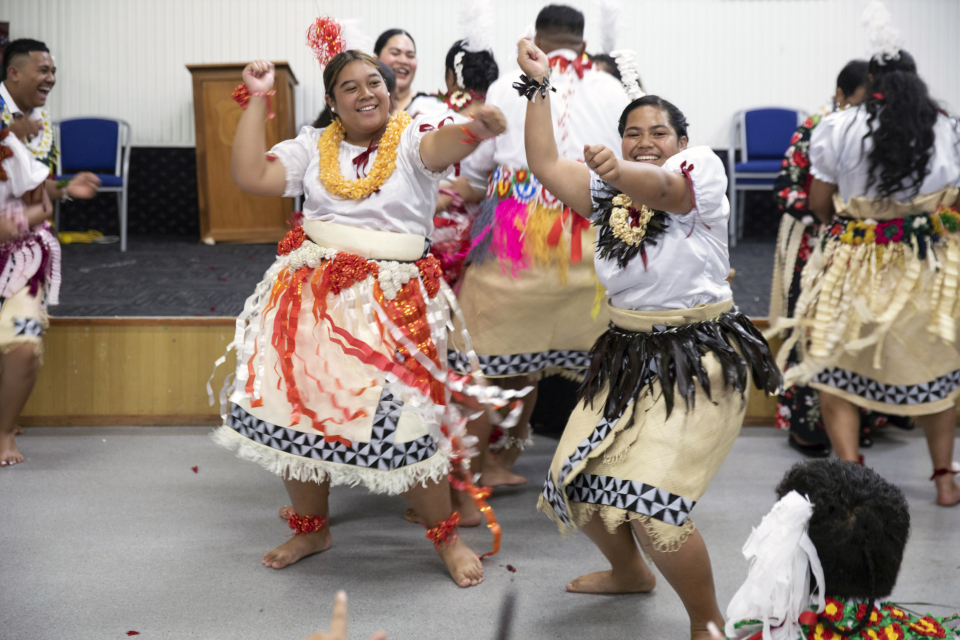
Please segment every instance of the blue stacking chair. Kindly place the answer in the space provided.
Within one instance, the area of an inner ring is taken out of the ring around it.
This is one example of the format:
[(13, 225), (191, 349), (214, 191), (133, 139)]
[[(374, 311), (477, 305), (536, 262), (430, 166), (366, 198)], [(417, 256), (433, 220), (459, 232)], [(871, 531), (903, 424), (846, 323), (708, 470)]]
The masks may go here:
[[(744, 200), (738, 197), (738, 192), (748, 190), (771, 190), (781, 168), (781, 164), (793, 134), (807, 115), (803, 110), (775, 107), (739, 111), (734, 115), (728, 152), (728, 168), (730, 175), (728, 186), (728, 196), (731, 212), (728, 230), (730, 246), (735, 246), (738, 239), (742, 238), (744, 225)], [(735, 154), (738, 147), (741, 151), (741, 160), (737, 163)]]
[[(102, 181), (100, 191), (117, 193), (118, 201), (121, 251), (125, 252), (127, 247), (127, 203), (131, 132), (130, 124), (122, 120), (100, 117), (80, 117), (60, 120), (55, 123), (55, 136), (60, 152), (57, 170), (57, 179), (68, 179), (83, 171), (93, 171)], [(55, 221), (58, 232), (60, 228), (60, 201), (55, 204)], [(113, 173), (99, 173), (110, 168), (114, 168)]]

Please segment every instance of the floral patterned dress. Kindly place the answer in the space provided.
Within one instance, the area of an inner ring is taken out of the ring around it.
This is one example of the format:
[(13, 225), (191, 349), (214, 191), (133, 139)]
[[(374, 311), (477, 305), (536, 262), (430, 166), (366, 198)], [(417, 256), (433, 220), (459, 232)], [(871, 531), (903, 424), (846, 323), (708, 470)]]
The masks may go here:
[[(859, 633), (847, 637), (868, 640), (917, 640), (932, 638), (952, 640), (960, 637), (956, 629), (960, 615), (943, 617), (916, 614), (889, 602), (881, 603), (867, 612), (867, 604), (856, 600), (845, 601), (827, 597), (825, 611), (819, 615), (813, 610), (800, 614), (799, 623), (804, 634), (796, 640), (842, 640), (846, 637), (829, 629), (829, 623), (838, 629), (849, 630), (859, 623), (866, 614), (870, 619)], [(734, 625), (737, 631), (734, 637), (738, 639), (755, 640), (762, 638), (762, 622), (754, 620), (738, 622)]]
[[(808, 208), (808, 196), (813, 177), (810, 171), (809, 149), (812, 130), (821, 122), (823, 114), (815, 114), (804, 121), (794, 134), (781, 165), (781, 171), (774, 184), (774, 201), (782, 213), (796, 219), (804, 226), (796, 256), (778, 254), (777, 260), (782, 262), (782, 269), (793, 271), (786, 303), (786, 316), (792, 316), (800, 291), (800, 275), (814, 249), (820, 233), (820, 223)], [(794, 385), (783, 390), (778, 398), (775, 426), (790, 431), (793, 436), (807, 443), (829, 444), (820, 411), (818, 391), (810, 387)], [(889, 423), (904, 429), (913, 429), (913, 420), (902, 416), (893, 416), (861, 409), (861, 437), (869, 435), (872, 431)], [(795, 347), (787, 359), (788, 368), (799, 362), (799, 355)]]

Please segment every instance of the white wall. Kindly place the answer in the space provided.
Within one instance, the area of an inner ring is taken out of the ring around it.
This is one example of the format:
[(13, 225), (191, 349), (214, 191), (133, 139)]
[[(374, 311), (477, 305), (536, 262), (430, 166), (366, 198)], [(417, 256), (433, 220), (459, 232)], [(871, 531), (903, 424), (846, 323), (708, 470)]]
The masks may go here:
[[(361, 18), (364, 30), (373, 37), (388, 27), (404, 27), (416, 37), (421, 61), (415, 87), (432, 92), (441, 86), (444, 53), (458, 36), (458, 0), (0, 0), (0, 20), (11, 21), (11, 37), (33, 37), (46, 42), (58, 60), (58, 83), (48, 102), (54, 116), (108, 115), (128, 120), (133, 128), (136, 146), (193, 146), (194, 134), (190, 76), (184, 65), (191, 63), (240, 62), (260, 57), (289, 61), (300, 82), (297, 104), (298, 122), (312, 119), (322, 104), (322, 76), (305, 43), (306, 28), (319, 11), (342, 18)], [(849, 59), (867, 55), (866, 35), (858, 20), (866, 0), (626, 0), (618, 46), (636, 49), (645, 89), (670, 99), (683, 109), (691, 123), (692, 143), (728, 147), (728, 125), (734, 111), (752, 106), (783, 105), (815, 110), (832, 95), (836, 74)], [(887, 4), (935, 97), (954, 113), (960, 112), (960, 0), (887, 0)], [(502, 72), (515, 73), (514, 43), (546, 2), (542, 0), (492, 0), (496, 13), (495, 53)], [(593, 0), (564, 0), (586, 12), (588, 49), (594, 52), (599, 44), (597, 6)]]

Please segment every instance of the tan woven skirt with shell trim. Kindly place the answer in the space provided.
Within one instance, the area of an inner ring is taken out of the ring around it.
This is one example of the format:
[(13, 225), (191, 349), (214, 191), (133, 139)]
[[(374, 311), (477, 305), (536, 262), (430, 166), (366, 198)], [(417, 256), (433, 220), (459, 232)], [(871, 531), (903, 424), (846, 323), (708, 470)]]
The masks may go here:
[[(801, 275), (801, 292), (793, 317), (773, 324), (771, 330), (792, 329), (777, 358), (783, 363), (794, 344), (800, 346), (801, 362), (785, 372), (785, 384), (808, 383), (812, 387), (838, 396), (867, 409), (905, 416), (929, 415), (954, 407), (960, 392), (960, 351), (958, 347), (960, 236), (957, 211), (945, 208), (956, 200), (958, 188), (949, 188), (902, 203), (886, 204), (856, 197), (848, 203), (834, 197), (838, 217), (824, 228), (822, 239)], [(876, 243), (879, 234), (885, 235), (886, 242)]]
[[(624, 522), (639, 521), (657, 551), (677, 551), (696, 528), (688, 514), (703, 495), (728, 454), (742, 426), (748, 396), (725, 386), (719, 363), (711, 352), (701, 359), (710, 379), (712, 399), (697, 382), (695, 403), (689, 411), (680, 402), (669, 415), (658, 377), (645, 389), (618, 420), (610, 421), (603, 416), (606, 392), (595, 398), (591, 406), (581, 401), (569, 419), (551, 465), (537, 508), (556, 522), (564, 535), (571, 534), (598, 513), (611, 533)], [(630, 332), (652, 332), (657, 325), (677, 327), (712, 320), (732, 308), (732, 300), (685, 310), (645, 312), (609, 308), (612, 324)], [(631, 411), (635, 421), (629, 426)]]

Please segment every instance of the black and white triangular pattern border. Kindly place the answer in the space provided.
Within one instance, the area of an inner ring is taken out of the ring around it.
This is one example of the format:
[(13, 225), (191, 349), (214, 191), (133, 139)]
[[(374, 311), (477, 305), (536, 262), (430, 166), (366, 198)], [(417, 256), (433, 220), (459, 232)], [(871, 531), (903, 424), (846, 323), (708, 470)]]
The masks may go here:
[[(573, 369), (583, 369), (588, 367), (590, 363), (589, 352), (580, 350), (548, 350), (550, 351), (504, 355), (478, 355), (479, 364), (483, 374), (489, 376), (518, 375), (533, 373), (549, 368), (558, 367)], [(466, 353), (450, 350), (448, 354), (448, 364), (450, 368), (461, 373), (465, 373), (470, 371), (469, 359)]]
[(34, 318), (26, 317), (13, 317), (14, 336), (40, 336), (43, 332), (43, 327), (40, 321)]
[(814, 377), (813, 381), (847, 392), (870, 401), (893, 405), (918, 405), (936, 402), (948, 398), (960, 385), (960, 369), (930, 381), (915, 385), (888, 385), (871, 379), (865, 376), (840, 368), (831, 368), (821, 372)]
[[(590, 454), (612, 431), (617, 421), (601, 418), (596, 427), (587, 438), (582, 441), (576, 448), (573, 454), (563, 461), (556, 484), (553, 480), (549, 471), (547, 475), (542, 493), (543, 497), (550, 503), (560, 520), (569, 527), (571, 523), (566, 505), (559, 488), (563, 486), (566, 478), (572, 471), (574, 466), (586, 459)], [(631, 407), (632, 401), (627, 408)]]
[(580, 474), (566, 489), (569, 500), (576, 502), (604, 505), (633, 512), (659, 520), (667, 524), (679, 526), (685, 522), (696, 502), (644, 483), (607, 476)]
[(390, 393), (384, 390), (379, 401), (373, 424), (371, 440), (365, 443), (351, 441), (349, 446), (338, 442), (327, 442), (321, 433), (304, 433), (263, 421), (250, 414), (238, 405), (233, 405), (226, 424), (241, 435), (262, 445), (290, 454), (310, 459), (385, 471), (391, 471), (424, 461), (437, 454), (437, 445), (429, 435), (404, 443), (395, 443), (395, 437), (402, 406)]

